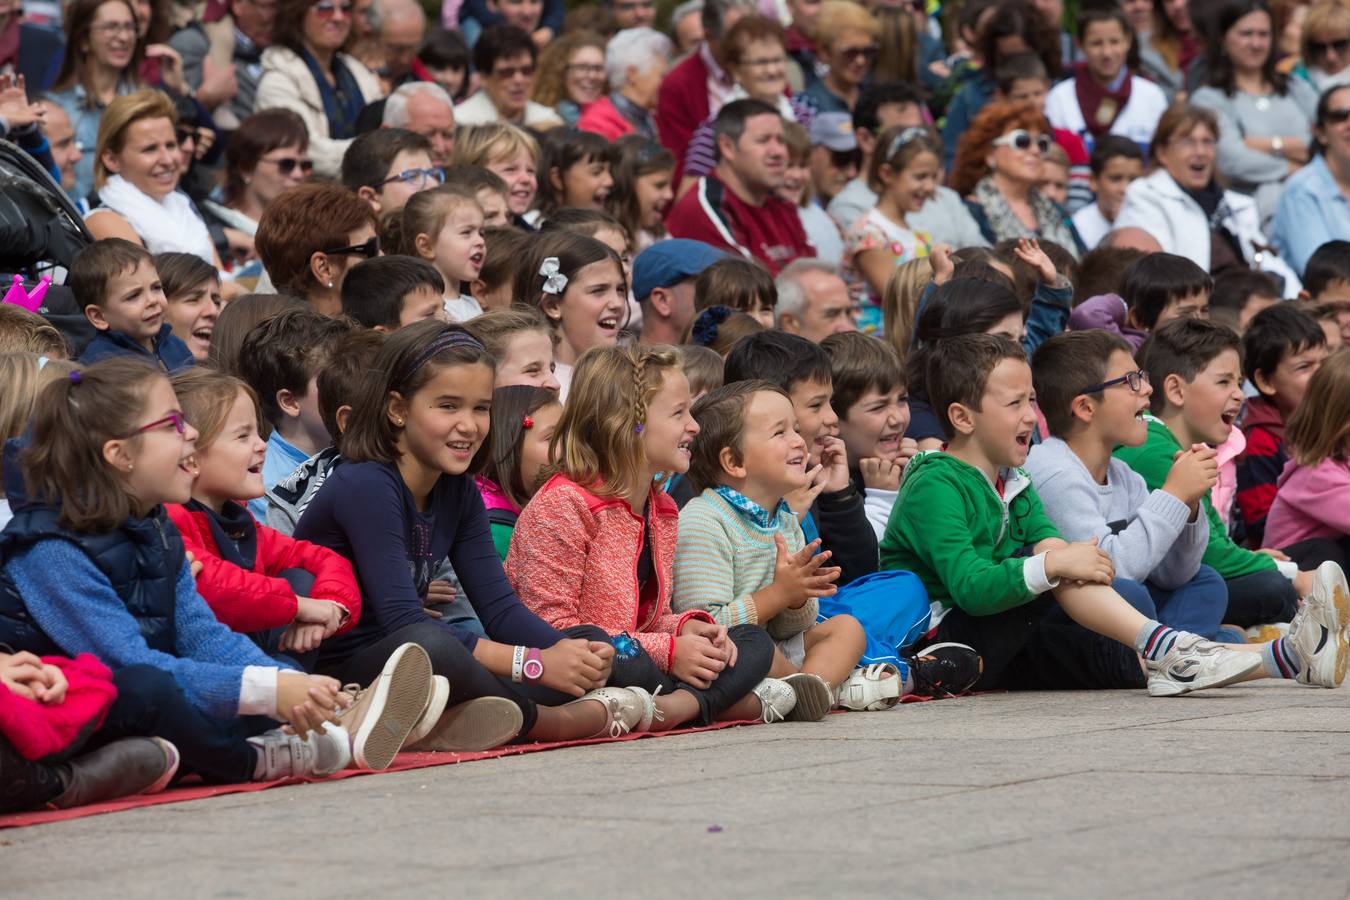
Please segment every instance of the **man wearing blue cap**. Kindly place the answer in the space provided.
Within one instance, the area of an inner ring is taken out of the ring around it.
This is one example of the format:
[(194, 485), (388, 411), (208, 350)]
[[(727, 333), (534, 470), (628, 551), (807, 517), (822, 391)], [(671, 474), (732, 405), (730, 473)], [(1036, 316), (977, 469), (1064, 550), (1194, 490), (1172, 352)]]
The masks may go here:
[(701, 241), (673, 238), (659, 241), (641, 252), (636, 258), (632, 266), (633, 291), (641, 305), (643, 315), (639, 343), (646, 345), (678, 345), (695, 316), (694, 281), (701, 272), (713, 263), (726, 257), (725, 253)]

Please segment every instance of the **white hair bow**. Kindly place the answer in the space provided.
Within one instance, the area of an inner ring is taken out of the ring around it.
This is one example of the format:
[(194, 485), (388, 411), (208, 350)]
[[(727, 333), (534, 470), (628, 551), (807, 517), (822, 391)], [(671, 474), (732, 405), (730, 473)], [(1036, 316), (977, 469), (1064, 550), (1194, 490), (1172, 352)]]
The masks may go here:
[(552, 295), (562, 295), (568, 283), (568, 278), (559, 271), (560, 266), (558, 257), (547, 257), (542, 263), (538, 274), (546, 278), (541, 288), (544, 293)]

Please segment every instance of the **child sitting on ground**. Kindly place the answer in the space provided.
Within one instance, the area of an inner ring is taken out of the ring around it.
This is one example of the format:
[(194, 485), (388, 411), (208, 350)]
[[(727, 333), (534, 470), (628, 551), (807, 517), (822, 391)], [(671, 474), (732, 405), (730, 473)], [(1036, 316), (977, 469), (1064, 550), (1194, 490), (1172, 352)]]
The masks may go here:
[[(265, 491), (273, 487), (329, 444), (332, 440), (319, 413), (319, 395), (316, 380), (331, 358), (332, 347), (338, 338), (353, 327), (347, 321), (333, 318), (303, 308), (284, 311), (259, 323), (244, 339), (238, 361), (239, 375), (254, 391), (258, 398), (263, 420), (270, 431), (262, 474)], [(258, 519), (266, 518), (266, 502), (262, 497), (248, 501), (249, 511)]]
[(1245, 334), (1253, 318), (1262, 311), (1281, 302), (1281, 292), (1273, 277), (1267, 273), (1253, 270), (1230, 270), (1216, 277), (1210, 299), (1209, 318), (1213, 321), (1231, 328), (1240, 335)]
[(484, 249), (483, 261), (476, 278), (470, 282), (469, 294), (477, 300), (481, 308), (486, 311), (511, 309), (512, 305), (512, 294), (515, 266), (532, 240), (532, 236), (514, 227), (485, 227), (483, 231)]
[(192, 463), (192, 497), (184, 504), (169, 504), (166, 509), (195, 560), (203, 565), (196, 579), (199, 592), (222, 623), (249, 636), (268, 654), (289, 653), (303, 665), (323, 640), (352, 627), (359, 618), (361, 597), (349, 562), (328, 549), (294, 540), (256, 522), (241, 502), (263, 495), (261, 469), (266, 445), (257, 432), (258, 414), (253, 392), (238, 378), (204, 368), (196, 368), (175, 374), (172, 383), (184, 416), (199, 431)]
[(1216, 571), (1200, 564), (1209, 538), (1208, 520), (1199, 512), (1200, 501), (1218, 480), (1218, 466), (1213, 448), (1188, 449), (1180, 454), (1162, 487), (1150, 493), (1141, 477), (1111, 453), (1116, 446), (1139, 446), (1148, 436), (1143, 418), (1151, 391), (1147, 372), (1140, 370), (1127, 341), (1102, 329), (1068, 333), (1050, 339), (1035, 353), (1032, 380), (1052, 437), (1031, 449), (1025, 466), (1048, 516), (1065, 538), (1072, 541), (1094, 541), (1111, 557), (1117, 575), (1111, 586), (1143, 614), (1171, 627), (1214, 639), (1227, 606), (1227, 591)]
[(660, 473), (688, 470), (691, 443), (700, 428), (690, 414), (689, 389), (675, 353), (658, 349), (606, 347), (587, 351), (576, 368), (572, 393), (554, 439), (556, 472), (522, 511), (506, 562), (507, 572), (525, 604), (556, 628), (597, 641), (612, 641), (616, 651), (607, 691), (626, 686), (648, 703), (634, 730), (665, 730), (693, 720), (704, 726), (716, 720), (778, 720), (791, 713), (797, 698), (789, 684), (766, 678), (775, 655), (770, 637), (755, 624), (718, 625), (708, 613), (696, 609), (677, 616), (671, 605), (678, 518), (676, 506), (655, 481)]
[[(1146, 442), (1139, 446), (1119, 448), (1114, 454), (1142, 476), (1151, 491), (1163, 487), (1179, 452), (1204, 445), (1215, 449), (1227, 439), (1243, 403), (1238, 336), (1231, 330), (1200, 319), (1188, 318), (1169, 323), (1151, 334), (1137, 357), (1142, 369), (1149, 372), (1153, 384)], [(1203, 562), (1224, 577), (1228, 588), (1228, 607), (1224, 622), (1244, 627), (1292, 620), (1300, 597), (1306, 597), (1312, 590), (1313, 572), (1298, 572), (1295, 565), (1287, 562), (1288, 577), (1276, 561), (1288, 559), (1278, 550), (1251, 551), (1238, 545), (1229, 537), (1210, 496), (1202, 498), (1210, 534)]]
[(1080, 208), (1071, 218), (1087, 250), (1092, 251), (1111, 230), (1130, 183), (1143, 175), (1143, 154), (1139, 144), (1127, 137), (1108, 133), (1095, 142), (1090, 157), (1091, 176), (1090, 183), (1095, 198), (1094, 202)]
[(390, 253), (405, 255), (432, 263), (444, 283), (443, 316), (453, 322), (468, 321), (482, 314), (483, 308), (473, 296), (462, 293), (463, 286), (478, 278), (485, 258), (485, 242), (483, 236), (484, 216), (482, 208), (469, 190), (450, 186), (441, 186), (413, 195), (402, 209), (384, 216), (381, 223), (381, 240)]
[(91, 243), (75, 256), (66, 280), (85, 316), (98, 332), (79, 358), (84, 365), (113, 356), (132, 355), (156, 364), (166, 372), (195, 364), (192, 352), (175, 333), (165, 314), (167, 303), (151, 254), (141, 246), (119, 238), (108, 238)]
[(361, 261), (348, 270), (341, 287), (342, 312), (365, 328), (388, 332), (424, 319), (443, 316), (444, 279), (431, 263), (408, 256), (390, 255)]
[(513, 385), (528, 385), (546, 388), (556, 395), (560, 388), (555, 373), (554, 351), (559, 339), (543, 315), (536, 310), (516, 307), (490, 310), (470, 323), (469, 329), (484, 345), (496, 361), (495, 388)]
[[(1312, 562), (1298, 545), (1320, 544), (1323, 557), (1344, 566), (1350, 541), (1350, 439), (1350, 352), (1342, 350), (1330, 357), (1309, 380), (1303, 401), (1289, 418), (1284, 444), (1292, 449), (1293, 459), (1284, 466), (1266, 523), (1266, 537), (1273, 545), (1284, 547), (1305, 566)], [(1350, 609), (1341, 611), (1350, 621)]]
[[(1263, 543), (1267, 515), (1276, 496), (1278, 482), (1289, 458), (1284, 443), (1285, 424), (1302, 402), (1310, 380), (1327, 357), (1326, 336), (1317, 321), (1294, 305), (1281, 303), (1256, 315), (1243, 338), (1242, 366), (1245, 377), (1256, 389), (1259, 396), (1249, 399), (1240, 425), (1246, 438), (1246, 452), (1236, 461), (1237, 505), (1244, 523), (1247, 545), (1256, 547), (1267, 546)], [(1269, 546), (1285, 546), (1279, 542)]]
[[(182, 754), (182, 770), (217, 784), (329, 775), (351, 764), (376, 769), (388, 766), (414, 721), (406, 716), (408, 705), (421, 709), (431, 685), (427, 656), (415, 647), (389, 645), (371, 671), (361, 700), (341, 715), (347, 727), (335, 726), (344, 699), (337, 681), (280, 667), (250, 640), (219, 622), (197, 591), (181, 539), (162, 506), (189, 500), (193, 476), (190, 468), (197, 432), (183, 417), (169, 379), (156, 368), (135, 358), (114, 358), (47, 385), (37, 403), (31, 442), (19, 457), (26, 481), (34, 493), (0, 537), (0, 566), (6, 586), (0, 593), (0, 642), (41, 655), (93, 653), (114, 670), (119, 692), (140, 698), (145, 730), (172, 742)], [(268, 718), (291, 725), (294, 733), (267, 726)]]
[(67, 376), (76, 369), (75, 365), (64, 360), (45, 360), (31, 353), (0, 353), (0, 383), (6, 387), (0, 398), (0, 447), (4, 447), (3, 460), (3, 479), (0, 483), (0, 529), (12, 518), (10, 503), (4, 492), (8, 482), (13, 480), (17, 488), (22, 482), (16, 467), (17, 444), (6, 445), (12, 439), (19, 438), (28, 426), (35, 407), (36, 399), (43, 387), (50, 382)]
[(694, 403), (709, 392), (722, 386), (724, 373), (724, 360), (715, 350), (699, 345), (682, 345), (676, 349), (680, 350), (682, 369), (690, 384), (691, 398)]
[(741, 257), (730, 256), (707, 266), (694, 281), (696, 314), (717, 306), (741, 312), (753, 318), (767, 329), (774, 328), (774, 311), (777, 301), (777, 290), (773, 277), (767, 268), (755, 261)]
[(867, 517), (880, 541), (898, 491), (904, 466), (918, 451), (917, 442), (904, 436), (909, 420), (909, 406), (900, 358), (892, 347), (879, 339), (859, 332), (847, 332), (828, 336), (820, 344), (831, 359), (833, 387), (831, 402), (839, 417), (839, 429), (850, 463), (850, 478), (856, 490), (863, 494)]
[[(1172, 696), (1262, 676), (1263, 655), (1240, 652), (1171, 628), (1139, 612), (1109, 587), (1116, 573), (1110, 556), (1093, 542), (1066, 543), (1045, 514), (1032, 483), (1023, 469), (1036, 419), (1031, 370), (1020, 347), (998, 336), (974, 334), (939, 342), (931, 357), (928, 380), (933, 406), (946, 421), (949, 440), (946, 450), (921, 454), (910, 462), (881, 548), (884, 566), (912, 571), (922, 579), (930, 595), (936, 640), (967, 643), (983, 657), (983, 672), (975, 688), (1062, 689), (1143, 686), (1145, 679), (1135, 652), (1144, 657), (1150, 695)], [(1083, 628), (1114, 640), (1114, 645), (1061, 640), (1045, 617), (1057, 605)], [(1323, 672), (1338, 653), (1295, 653), (1301, 670)], [(1329, 584), (1316, 611), (1340, 632)], [(1316, 629), (1304, 628), (1295, 646), (1303, 648)]]
[(496, 388), (493, 393), (492, 424), (488, 456), (482, 472), (475, 477), (488, 514), (494, 544), (503, 564), (506, 560), (511, 540), (520, 512), (543, 483), (543, 477), (551, 462), (549, 448), (563, 410), (555, 392), (545, 388), (526, 385), (512, 385)]
[(830, 358), (820, 346), (804, 338), (779, 331), (764, 331), (740, 340), (727, 357), (724, 373), (724, 383), (764, 379), (786, 392), (792, 402), (797, 428), (809, 451), (808, 487), (787, 497), (790, 505), (801, 518), (802, 528), (808, 543), (819, 539), (824, 550), (828, 551), (841, 570), (838, 587), (877, 571), (877, 541), (867, 517), (863, 497), (850, 481), (848, 457), (843, 442), (838, 436), (839, 420), (831, 404), (833, 385)]
[(53, 359), (65, 359), (69, 353), (65, 340), (55, 326), (42, 316), (14, 304), (0, 303), (0, 354), (21, 353), (30, 353)]
[(1074, 329), (1101, 328), (1120, 335), (1137, 347), (1141, 345), (1149, 332), (1176, 318), (1208, 318), (1209, 296), (1214, 283), (1209, 274), (1189, 259), (1172, 254), (1157, 252), (1139, 258), (1125, 269), (1118, 292), (1093, 296), (1076, 307), (1069, 321)]

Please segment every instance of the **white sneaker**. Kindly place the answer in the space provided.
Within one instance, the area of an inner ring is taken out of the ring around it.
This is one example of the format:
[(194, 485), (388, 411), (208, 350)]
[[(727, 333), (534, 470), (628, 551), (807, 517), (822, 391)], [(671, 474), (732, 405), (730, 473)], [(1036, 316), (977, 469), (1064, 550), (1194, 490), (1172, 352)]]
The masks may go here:
[(1334, 688), (1342, 683), (1346, 674), (1348, 650), (1345, 629), (1347, 619), (1350, 615), (1350, 593), (1343, 573), (1336, 563), (1328, 561), (1319, 567), (1315, 575), (1312, 594), (1306, 597), (1290, 625), (1287, 639), (1296, 649), (1302, 661), (1296, 679), (1298, 683)]
[(840, 687), (838, 704), (841, 708), (853, 711), (879, 711), (892, 709), (899, 701), (904, 685), (897, 667), (889, 663), (875, 663), (865, 667), (856, 669)]
[(792, 721), (821, 721), (828, 715), (835, 702), (834, 694), (829, 684), (821, 677), (812, 673), (796, 672), (782, 679), (796, 693), (796, 704), (790, 716)]
[(752, 690), (753, 694), (760, 699), (762, 707), (761, 719), (768, 725), (785, 720), (795, 707), (797, 702), (796, 692), (785, 681), (774, 678), (765, 678)]
[(448, 679), (438, 675), (433, 675), (427, 701), (420, 720), (410, 733), (404, 744), (410, 748), (422, 741), (437, 725), (448, 702), (450, 690)]
[(1181, 633), (1165, 656), (1157, 662), (1148, 662), (1148, 691), (1151, 696), (1176, 696), (1199, 690), (1222, 687), (1239, 681), (1262, 668), (1261, 654), (1231, 650), (1190, 633)]
[(617, 738), (634, 731), (642, 721), (647, 711), (647, 701), (632, 690), (626, 688), (604, 687), (589, 692), (566, 705), (594, 701), (602, 703), (607, 715), (607, 722), (603, 729), (590, 737), (594, 738), (607, 736), (613, 738)]
[(260, 749), (263, 756), (263, 773), (255, 780), (270, 781), (286, 778), (313, 777), (327, 777), (347, 767), (351, 761), (351, 743), (348, 733), (341, 727), (325, 722), (323, 731), (311, 731), (306, 739), (275, 729), (247, 740)]

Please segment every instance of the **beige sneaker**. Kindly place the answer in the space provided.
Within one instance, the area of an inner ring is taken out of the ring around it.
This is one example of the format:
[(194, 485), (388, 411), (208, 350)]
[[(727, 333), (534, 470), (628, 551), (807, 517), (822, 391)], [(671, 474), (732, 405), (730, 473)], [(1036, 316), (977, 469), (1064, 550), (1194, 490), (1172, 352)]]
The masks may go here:
[(339, 715), (339, 724), (350, 734), (352, 763), (355, 767), (381, 771), (389, 766), (426, 709), (432, 679), (431, 662), (424, 649), (417, 644), (405, 643), (391, 654), (379, 676), (364, 690), (357, 690), (354, 702)]
[(445, 710), (426, 735), (415, 743), (409, 740), (407, 749), (422, 752), (472, 752), (488, 750), (501, 746), (519, 735), (523, 722), (523, 715), (517, 704), (503, 697), (479, 697)]
[(423, 740), (438, 724), (448, 702), (450, 690), (448, 679), (438, 675), (433, 675), (427, 701), (421, 717), (405, 742), (405, 746), (410, 749)]

